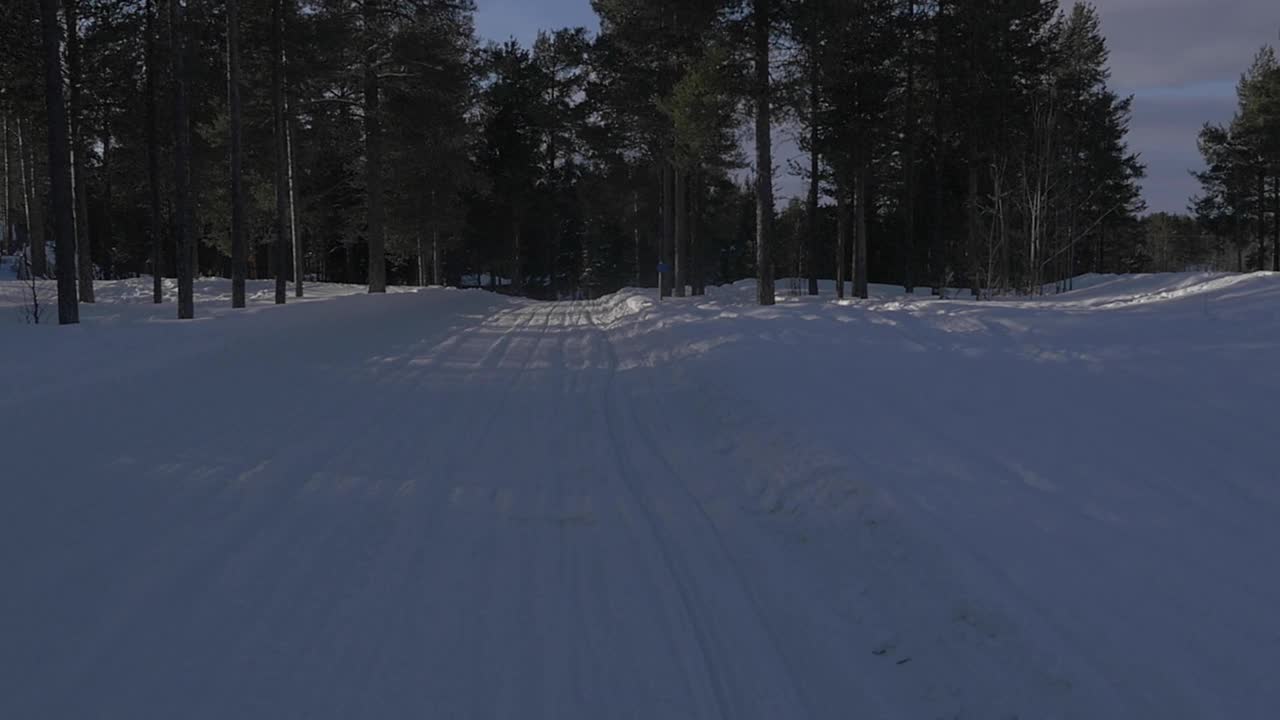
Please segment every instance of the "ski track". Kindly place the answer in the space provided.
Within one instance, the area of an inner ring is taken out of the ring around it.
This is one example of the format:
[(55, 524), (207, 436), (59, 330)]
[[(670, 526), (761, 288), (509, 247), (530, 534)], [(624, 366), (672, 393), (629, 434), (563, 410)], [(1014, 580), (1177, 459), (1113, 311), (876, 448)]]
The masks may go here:
[[(1248, 462), (1248, 447), (1267, 447), (1249, 406), (1212, 407), (1189, 426), (1161, 425), (1166, 440), (1190, 448), (1217, 421), (1237, 430), (1199, 457), (1182, 452), (1148, 472), (1137, 457), (1071, 455), (1019, 420), (1046, 379), (1084, 397), (1095, 382), (1148, 405), (1093, 416), (1088, 442), (1132, 433), (1134, 421), (1186, 412), (1177, 395), (1191, 384), (1211, 398), (1216, 383), (1162, 357), (1235, 357), (1243, 341), (1217, 323), (1194, 348), (1156, 330), (1126, 346), (1118, 320), (1160, 304), (1189, 309), (1197, 293), (1238, 293), (1240, 280), (1101, 281), (1078, 302), (814, 304), (759, 310), (735, 301), (734, 289), (660, 308), (632, 294), (594, 302), (534, 303), (463, 291), (343, 298), (212, 316), (194, 325), (155, 323), (148, 308), (91, 307), (86, 325), (44, 337), (51, 365), (32, 369), (36, 381), (0, 389), (6, 453), (0, 505), (0, 717), (11, 718), (768, 718), (1250, 718), (1279, 700), (1268, 677), (1280, 659), (1279, 588), (1265, 561), (1280, 495)], [(801, 400), (837, 408), (856, 422), (787, 422), (788, 385), (787, 372), (834, 378), (852, 361), (865, 372), (936, 373), (928, 393), (893, 393), (856, 374)], [(1002, 393), (1008, 417), (986, 417), (1003, 435), (957, 417), (982, 393)], [(1180, 458), (1207, 472), (1218, 457), (1225, 477), (1214, 486), (1170, 480)], [(1248, 346), (1276, 357), (1269, 325)], [(735, 343), (759, 353), (752, 365), (732, 364)], [(96, 353), (68, 352), (79, 342), (98, 343)], [(1091, 321), (1102, 339), (1081, 345)]]

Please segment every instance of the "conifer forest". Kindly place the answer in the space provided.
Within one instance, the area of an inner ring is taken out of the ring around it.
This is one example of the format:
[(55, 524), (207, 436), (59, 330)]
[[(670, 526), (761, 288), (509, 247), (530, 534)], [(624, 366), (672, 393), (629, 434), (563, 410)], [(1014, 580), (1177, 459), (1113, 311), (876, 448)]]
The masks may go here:
[(1280, 374), (1280, 4), (1268, 0), (0, 0), (0, 719), (923, 720), (1266, 720), (1280, 709), (1280, 479), (1275, 450)]

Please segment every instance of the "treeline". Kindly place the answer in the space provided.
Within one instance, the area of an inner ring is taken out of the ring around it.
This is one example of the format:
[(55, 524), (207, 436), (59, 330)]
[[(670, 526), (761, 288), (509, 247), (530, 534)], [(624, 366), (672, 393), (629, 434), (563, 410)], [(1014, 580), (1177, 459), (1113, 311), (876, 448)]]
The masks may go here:
[(1237, 85), (1238, 108), (1232, 120), (1224, 125), (1206, 124), (1199, 134), (1199, 147), (1207, 169), (1195, 174), (1203, 190), (1192, 202), (1195, 215), (1201, 229), (1210, 239), (1205, 252), (1215, 258), (1215, 264), (1243, 272), (1248, 269), (1280, 271), (1280, 64), (1273, 48), (1264, 46)]
[[(368, 283), (374, 293), (392, 284), (488, 284), (503, 291), (549, 298), (659, 282), (666, 294), (700, 293), (708, 284), (757, 275), (763, 304), (773, 302), (775, 274), (808, 278), (837, 277), (863, 297), (870, 281), (979, 290), (1031, 290), (1080, 272), (1123, 270), (1138, 244), (1140, 163), (1125, 147), (1130, 102), (1108, 89), (1107, 51), (1096, 12), (1088, 4), (1062, 9), (1052, 0), (592, 0), (601, 30), (566, 29), (541, 33), (531, 48), (513, 41), (482, 46), (474, 34), (472, 0), (9, 0), (0, 43), (0, 114), (4, 115), (5, 245), (28, 248), (38, 275), (74, 275), (79, 300), (91, 302), (94, 277), (155, 276), (178, 277), (180, 315), (191, 316), (191, 278), (205, 273), (233, 277), (234, 303), (243, 303), (243, 279), (275, 277), (277, 302), (285, 302), (287, 280), (302, 294), (304, 279)], [(785, 172), (807, 187), (806, 196), (775, 210), (776, 185)], [(771, 145), (779, 135), (793, 136), (803, 156), (779, 166)], [(49, 267), (43, 248), (50, 237), (63, 242), (70, 269)], [(48, 109), (64, 108), (63, 127)]]

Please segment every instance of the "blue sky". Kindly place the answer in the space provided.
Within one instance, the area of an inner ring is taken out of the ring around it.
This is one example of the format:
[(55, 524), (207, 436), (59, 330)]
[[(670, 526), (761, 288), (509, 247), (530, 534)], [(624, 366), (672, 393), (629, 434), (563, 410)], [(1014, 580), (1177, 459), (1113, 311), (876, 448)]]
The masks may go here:
[(478, 33), (486, 39), (503, 40), (513, 36), (527, 44), (535, 38), (538, 29), (583, 26), (595, 30), (598, 26), (588, 0), (477, 0), (478, 9), (476, 20)]
[[(1234, 84), (1260, 46), (1280, 38), (1280, 0), (1095, 0), (1112, 53), (1113, 88), (1136, 97), (1129, 146), (1141, 155), (1149, 170), (1143, 191), (1151, 210), (1183, 211), (1197, 187), (1187, 170), (1200, 167), (1195, 141), (1202, 123), (1229, 121), (1234, 107)], [(501, 40), (512, 36), (529, 43), (539, 29), (581, 25), (595, 30), (596, 22), (587, 0), (478, 0), (477, 29), (482, 37)], [(789, 148), (783, 143), (774, 162), (784, 167)], [(780, 177), (780, 191), (790, 193), (790, 182)]]

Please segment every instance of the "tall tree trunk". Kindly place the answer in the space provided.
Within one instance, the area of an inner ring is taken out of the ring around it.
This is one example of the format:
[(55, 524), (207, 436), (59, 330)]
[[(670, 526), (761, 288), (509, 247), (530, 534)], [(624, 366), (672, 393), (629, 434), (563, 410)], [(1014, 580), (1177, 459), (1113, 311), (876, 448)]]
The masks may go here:
[(805, 264), (808, 276), (808, 295), (819, 296), (819, 262), (820, 234), (821, 230), (819, 216), (820, 172), (820, 157), (817, 147), (818, 140), (817, 117), (817, 93), (815, 80), (814, 88), (811, 92), (810, 139), (810, 175), (806, 211), (806, 241)]
[(674, 190), (675, 196), (674, 203), (675, 223), (674, 254), (674, 293), (676, 297), (685, 297), (688, 277), (687, 256), (689, 222), (688, 207), (688, 192), (686, 171), (682, 168), (676, 168), (674, 172)]
[(438, 224), (433, 224), (431, 246), (432, 272), (431, 283), (435, 286), (442, 286), (442, 281), (441, 274), (442, 268), (440, 248), (440, 233)]
[(836, 195), (837, 235), (836, 274), (837, 299), (845, 299), (845, 272), (848, 255), (848, 226), (847, 207), (844, 188), (837, 188)]
[(756, 195), (757, 234), (756, 241), (758, 280), (758, 301), (762, 306), (776, 303), (772, 254), (774, 207), (772, 176), (770, 46), (772, 22), (770, 0), (754, 0), (754, 32), (755, 98), (756, 104), (755, 127), (757, 176)]
[(1095, 265), (1095, 272), (1102, 273), (1105, 265), (1106, 231), (1106, 225), (1102, 224), (1098, 229), (1096, 245), (1097, 245)]
[(1076, 236), (1076, 209), (1074, 201), (1070, 211), (1069, 229), (1066, 238), (1067, 245), (1066, 250), (1066, 264), (1067, 268), (1066, 287), (1068, 291), (1074, 289), (1074, 279), (1077, 271), (1076, 266), (1077, 261), (1075, 240)]
[(82, 123), (82, 67), (78, 18), (79, 0), (64, 0), (63, 4), (67, 38), (66, 55), (69, 84), (68, 120), (70, 136), (69, 140), (74, 201), (73, 219), (76, 247), (79, 300), (85, 303), (94, 303), (94, 266), (91, 249), (84, 156), (85, 150)]
[(419, 232), (416, 239), (416, 250), (417, 270), (416, 285), (423, 287), (427, 286), (426, 273), (426, 244), (424, 234)]
[(1266, 214), (1266, 197), (1265, 182), (1266, 176), (1264, 171), (1259, 170), (1257, 180), (1257, 237), (1258, 247), (1257, 270), (1261, 272), (1266, 270), (1267, 241), (1265, 220)]
[(57, 260), (58, 315), (60, 324), (74, 324), (79, 322), (75, 266), (70, 168), (70, 154), (66, 110), (63, 94), (60, 50), (61, 30), (58, 19), (58, 0), (41, 0), (41, 19), (45, 69), (45, 94), (47, 114), (51, 217), (54, 231)]
[(378, 39), (376, 29), (379, 24), (379, 0), (364, 0), (363, 15), (365, 31), (364, 86), (364, 120), (366, 139), (366, 180), (367, 224), (369, 259), (369, 293), (385, 293), (387, 284), (385, 258), (385, 237), (382, 190), (382, 136), (378, 70)]
[[(559, 300), (559, 276), (558, 267), (562, 241), (562, 230), (561, 211), (559, 203), (557, 177), (558, 139), (555, 131), (548, 132), (546, 149), (548, 173), (551, 185), (551, 207), (545, 218), (550, 225), (547, 261), (548, 276), (547, 281), (547, 292), (553, 300)], [(551, 94), (551, 107), (558, 105), (558, 88), (553, 88)], [(554, 70), (551, 75), (553, 82), (556, 77)]]
[(995, 208), (995, 220), (998, 230), (998, 240), (1000, 251), (1000, 289), (1007, 290), (1013, 288), (1010, 243), (1007, 228), (1007, 222), (1004, 198), (1005, 191), (1004, 186), (1005, 175), (1003, 164), (995, 172), (993, 176), (993, 193)]
[(916, 222), (915, 213), (916, 191), (916, 125), (915, 34), (916, 0), (907, 0), (908, 24), (906, 47), (906, 94), (903, 173), (904, 177), (903, 217), (904, 225), (903, 252), (904, 256), (903, 275), (905, 294), (914, 295), (916, 271)]
[(978, 194), (979, 171), (977, 154), (972, 152), (968, 166), (966, 210), (967, 225), (968, 265), (971, 292), (974, 297), (980, 297), (980, 262), (982, 242), (979, 219)]
[(288, 183), (289, 218), (290, 234), (294, 257), (293, 267), (296, 298), (303, 298), (305, 294), (304, 286), (306, 270), (304, 239), (298, 230), (297, 221), (297, 198), (295, 182), (296, 168), (295, 154), (293, 150), (294, 122), (289, 110), (288, 95), (286, 94), (285, 106), (286, 110), (286, 140)]
[(146, 46), (145, 63), (147, 100), (146, 117), (148, 176), (149, 192), (149, 225), (151, 237), (151, 261), (153, 281), (153, 303), (160, 304), (163, 300), (163, 240), (165, 233), (162, 227), (159, 158), (160, 153), (158, 125), (158, 93), (156, 77), (158, 71), (156, 15), (158, 11), (153, 0), (147, 0), (145, 9), (146, 17)]
[[(111, 181), (112, 143), (111, 129), (106, 119), (107, 114), (104, 107), (103, 116), (104, 116), (100, 143), (102, 150), (101, 175), (100, 180), (102, 195), (103, 214), (98, 233), (100, 247), (107, 248), (112, 247), (112, 223), (113, 189)], [(113, 262), (106, 267), (107, 279), (119, 277), (119, 269)]]
[(286, 121), (284, 109), (284, 0), (273, 0), (272, 14), (273, 24), (273, 55), (272, 70), (276, 206), (274, 218), (275, 252), (275, 304), (285, 304), (287, 300), (287, 276), (292, 260), (291, 244), (287, 238), (288, 194), (288, 156), (286, 144)]
[(562, 232), (559, 211), (548, 214), (553, 227), (550, 233), (550, 241), (547, 248), (547, 266), (548, 272), (547, 289), (552, 299), (559, 299), (560, 276), (559, 271), (559, 260), (562, 248)]
[(702, 224), (702, 195), (703, 189), (701, 172), (691, 174), (689, 183), (690, 203), (691, 211), (689, 228), (690, 244), (690, 269), (693, 296), (705, 296), (706, 279), (704, 251), (700, 229)]
[(662, 206), (661, 219), (662, 225), (659, 252), (659, 264), (666, 267), (665, 271), (659, 273), (659, 293), (661, 298), (670, 297), (673, 292), (674, 279), (671, 271), (672, 255), (674, 243), (674, 175), (670, 163), (663, 161), (661, 170), (662, 196)]
[(1272, 256), (1274, 272), (1280, 272), (1280, 172), (1273, 179), (1273, 248)]
[(818, 57), (822, 51), (819, 23), (811, 19), (809, 28), (808, 67), (808, 106), (810, 176), (806, 212), (806, 241), (805, 264), (808, 276), (808, 295), (819, 296), (819, 269), (820, 226), (819, 217), (820, 171), (819, 129), (821, 109), (821, 75)]
[(232, 308), (245, 308), (246, 301), (247, 251), (244, 222), (245, 214), (242, 174), (243, 153), (242, 148), (242, 111), (240, 87), (239, 0), (226, 0), (229, 122), (230, 128), (231, 242)]
[[(944, 208), (945, 144), (935, 142), (932, 161), (933, 168), (929, 234), (927, 257), (928, 273), (933, 284), (932, 295), (945, 298), (949, 272), (948, 249), (943, 216)], [(934, 137), (945, 138), (949, 133), (949, 115), (943, 111), (944, 92), (932, 92), (931, 111)], [(934, 89), (947, 86), (946, 68), (946, 43), (934, 41), (933, 45), (932, 70)]]
[(3, 224), (0, 228), (0, 252), (7, 254), (16, 253), (16, 247), (13, 241), (13, 225), (10, 178), (11, 174), (10, 160), (9, 123), (8, 101), (0, 106), (0, 146), (2, 146), (3, 162)]
[(1244, 253), (1243, 248), (1247, 241), (1243, 238), (1244, 231), (1241, 227), (1242, 221), (1237, 213), (1232, 220), (1232, 245), (1236, 250), (1237, 268), (1237, 272), (1241, 273), (1245, 272), (1244, 261)]
[(643, 286), (644, 279), (642, 274), (641, 259), (641, 241), (640, 222), (639, 199), (639, 190), (632, 189), (632, 228), (634, 248), (634, 262), (635, 270), (634, 283), (637, 288)]
[(429, 195), (430, 200), (425, 206), (421, 219), (421, 223), (416, 241), (417, 247), (417, 285), (425, 288), (428, 284), (428, 273), (427, 234), (435, 223), (436, 211), (436, 196), (434, 190)]
[(868, 247), (868, 227), (867, 216), (869, 209), (869, 167), (865, 159), (860, 161), (856, 180), (855, 213), (856, 220), (855, 231), (854, 284), (853, 295), (866, 300), (869, 296)]
[(37, 277), (48, 277), (48, 268), (45, 227), (41, 207), (41, 200), (37, 181), (34, 143), (24, 143), (23, 124), (20, 116), (16, 118), (17, 132), (17, 145), (22, 183), (23, 201), (27, 240), (30, 250), (31, 274)]
[(194, 290), (195, 254), (193, 232), (193, 206), (190, 183), (190, 126), (188, 100), (189, 79), (187, 65), (190, 41), (185, 16), (184, 0), (169, 0), (169, 6), (174, 94), (174, 168), (175, 174), (174, 197), (174, 227), (176, 238), (176, 259), (178, 282), (178, 319), (194, 319)]
[[(305, 250), (302, 236), (298, 233), (296, 208), (297, 200), (295, 184), (296, 163), (293, 145), (295, 120), (290, 109), (289, 94), (286, 90), (284, 97), (286, 167), (287, 171), (287, 192), (289, 212), (289, 233), (293, 256), (293, 273), (296, 298), (303, 298), (305, 293), (304, 283), (305, 267)], [(282, 53), (283, 72), (287, 74), (287, 55)]]
[(511, 274), (511, 280), (512, 292), (517, 295), (523, 294), (524, 290), (523, 257), (522, 238), (519, 219), (512, 219), (513, 247)]
[[(810, 151), (810, 166), (811, 178), (808, 192), (806, 217), (807, 231), (805, 261), (808, 277), (808, 294), (812, 296), (819, 296), (819, 266), (818, 262), (820, 242), (819, 199), (819, 176), (820, 165), (819, 154), (815, 151)], [(813, 141), (816, 141), (816, 129), (814, 135)]]

